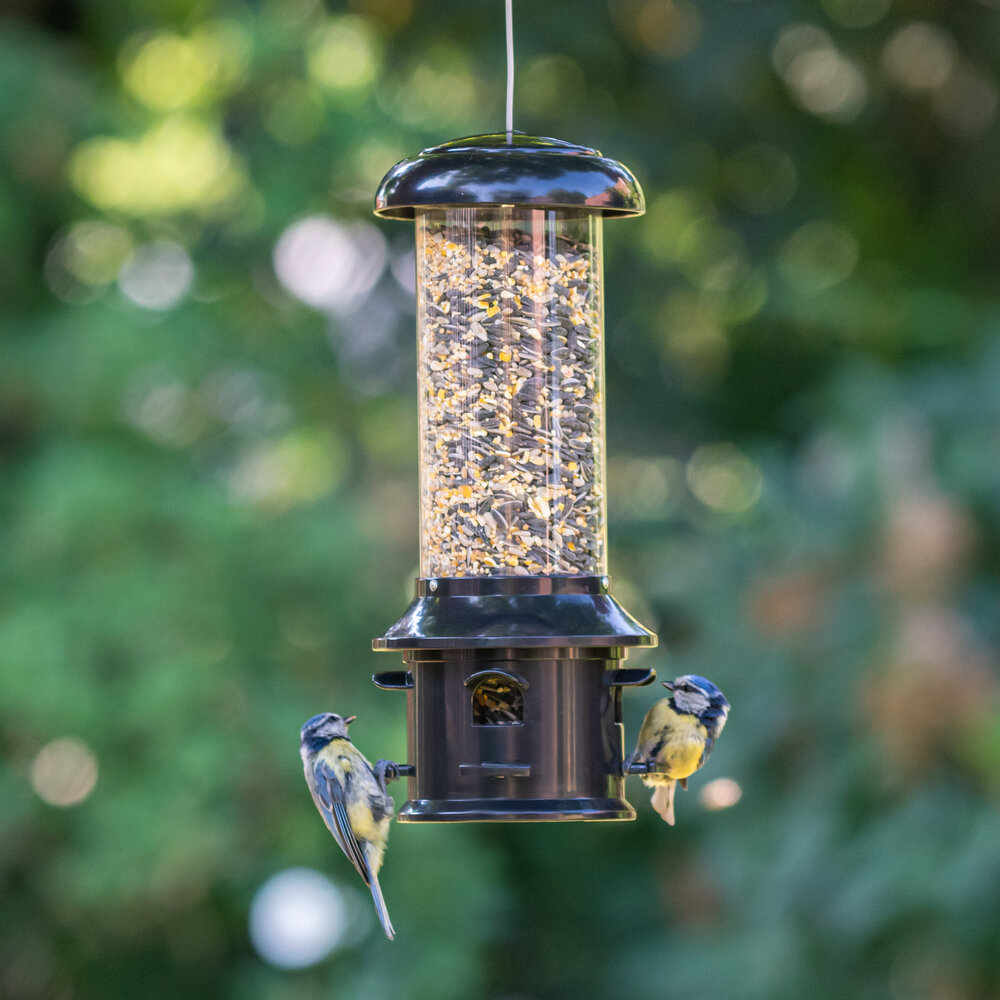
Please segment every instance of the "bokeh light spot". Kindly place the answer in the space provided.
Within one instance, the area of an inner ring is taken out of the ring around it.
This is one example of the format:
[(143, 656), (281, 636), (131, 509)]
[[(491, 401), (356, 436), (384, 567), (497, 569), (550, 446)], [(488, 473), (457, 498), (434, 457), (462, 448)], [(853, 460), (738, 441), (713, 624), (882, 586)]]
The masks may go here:
[(787, 240), (778, 258), (778, 269), (788, 285), (805, 294), (814, 294), (834, 286), (845, 280), (855, 270), (859, 257), (859, 247), (853, 235), (843, 228), (827, 220), (816, 220), (802, 226)]
[(704, 808), (709, 811), (716, 811), (732, 807), (738, 803), (742, 796), (742, 789), (736, 781), (730, 778), (723, 777), (708, 782), (702, 789), (700, 793), (700, 799)]
[(81, 195), (102, 209), (120, 211), (137, 216), (166, 214), (191, 209), (210, 209), (241, 191), (245, 184), (243, 169), (218, 130), (197, 119), (175, 114), (156, 125), (135, 142), (113, 137), (98, 137), (85, 141), (72, 152), (69, 167), (71, 181)]
[(238, 502), (253, 503), (279, 510), (298, 504), (311, 502), (332, 490), (342, 478), (347, 463), (345, 451), (340, 439), (331, 432), (313, 432), (302, 430), (285, 436), (277, 441), (264, 443), (248, 449), (227, 478), (232, 498)]
[(838, 51), (829, 35), (824, 30), (812, 25), (797, 25), (784, 29), (772, 51), (772, 63), (784, 81), (794, 99), (806, 110), (820, 117), (843, 122), (854, 120), (862, 111), (867, 99), (868, 87), (865, 77), (859, 66)]
[(783, 76), (798, 56), (805, 52), (833, 47), (832, 37), (823, 29), (811, 24), (794, 24), (782, 30), (772, 49), (771, 57), (773, 66), (778, 73)]
[(413, 0), (353, 0), (352, 6), (361, 13), (381, 23), (390, 29), (397, 29), (406, 24), (413, 14)]
[(81, 803), (94, 791), (98, 776), (98, 762), (95, 754), (86, 744), (77, 739), (67, 737), (50, 742), (39, 751), (31, 764), (30, 777), (34, 790), (43, 801), (52, 806), (67, 807)]
[(85, 283), (93, 285), (102, 285), (113, 281), (121, 265), (132, 249), (132, 239), (130, 234), (120, 227), (101, 221), (88, 221), (75, 224), (66, 236), (68, 250), (67, 267), (76, 278)]
[(652, 200), (648, 208), (643, 234), (647, 248), (655, 259), (665, 263), (678, 261), (683, 251), (682, 245), (685, 241), (685, 234), (690, 227), (710, 222), (714, 215), (712, 205), (698, 192), (679, 188), (668, 191)]
[(701, 36), (703, 29), (703, 18), (696, 5), (687, 0), (610, 0), (611, 13), (615, 20), (633, 48), (640, 52), (673, 59), (680, 58), (693, 50)]
[(880, 21), (889, 11), (891, 4), (891, 0), (822, 0), (822, 5), (831, 18), (843, 27), (850, 28), (862, 28), (872, 26)]
[(891, 36), (882, 53), (881, 65), (884, 72), (892, 81), (902, 88), (913, 91), (932, 90), (945, 83), (953, 71), (957, 55), (957, 46), (951, 36), (938, 26), (922, 22), (914, 22), (899, 29)]
[(124, 415), (129, 424), (159, 444), (171, 447), (184, 447), (192, 443), (204, 428), (204, 418), (193, 393), (167, 369), (156, 365), (140, 370), (128, 383), (124, 396)]
[(323, 3), (319, 0), (262, 0), (259, 6), (262, 20), (266, 30), (282, 35), (290, 35), (304, 26), (322, 17)]
[(302, 301), (319, 309), (347, 309), (356, 304), (371, 291), (385, 267), (387, 255), (385, 240), (374, 226), (366, 222), (342, 223), (326, 216), (317, 215), (292, 223), (280, 237), (274, 250), (273, 261), (278, 278), (287, 290)]
[(333, 91), (355, 91), (369, 86), (374, 82), (380, 59), (380, 45), (367, 20), (353, 15), (344, 15), (330, 20), (314, 32), (309, 41), (307, 52), (307, 67), (310, 78), (319, 85)]
[(608, 462), (608, 475), (614, 506), (621, 515), (637, 519), (661, 518), (676, 508), (683, 488), (683, 472), (681, 464), (675, 459), (650, 456), (613, 459)]
[(44, 273), (50, 288), (57, 296), (68, 302), (86, 301), (92, 298), (105, 286), (114, 280), (122, 264), (134, 248), (131, 234), (121, 227), (99, 220), (89, 220), (76, 223), (53, 244), (45, 260)]
[(243, 29), (234, 22), (218, 21), (202, 25), (188, 37), (167, 32), (127, 44), (121, 62), (121, 71), (126, 88), (142, 103), (157, 110), (173, 110), (189, 105), (203, 103), (234, 88), (244, 77), (249, 55), (249, 39)]
[(249, 918), (249, 932), (252, 943), (259, 955), (270, 964), (283, 968), (305, 968), (319, 963), (340, 944), (348, 928), (348, 910), (339, 889), (321, 873), (307, 868), (293, 868), (281, 872), (268, 879), (258, 890), (251, 904)]
[(403, 148), (382, 136), (369, 138), (359, 143), (354, 150), (352, 159), (355, 170), (354, 180), (364, 189), (366, 204), (370, 196), (370, 191), (377, 187), (389, 166), (400, 161), (407, 154)]
[(693, 50), (701, 35), (703, 27), (702, 17), (695, 5), (685, 0), (646, 0), (636, 12), (635, 23), (636, 36), (648, 51), (666, 58), (680, 58)]
[(763, 492), (763, 476), (758, 466), (734, 445), (729, 443), (703, 446), (696, 451), (688, 463), (686, 471), (688, 484), (693, 494), (706, 506), (724, 513), (742, 513), (755, 505)]
[(123, 75), (126, 86), (137, 99), (151, 107), (159, 109), (176, 109), (203, 96), (216, 71), (212, 53), (176, 35), (159, 35), (142, 46), (124, 68)]
[(574, 60), (562, 54), (553, 54), (539, 57), (531, 61), (515, 78), (517, 90), (518, 106), (528, 111), (542, 114), (562, 110), (580, 100), (586, 93), (586, 76), (581, 66)]
[(717, 316), (722, 323), (733, 324), (743, 322), (760, 312), (767, 300), (768, 294), (768, 280), (762, 269), (755, 267), (748, 267), (741, 270), (738, 276), (720, 295), (710, 297)]
[(147, 309), (160, 311), (169, 309), (180, 303), (188, 293), (194, 279), (195, 270), (192, 260), (183, 247), (169, 241), (158, 241), (138, 248), (123, 264), (118, 279), (119, 290), (133, 303)]

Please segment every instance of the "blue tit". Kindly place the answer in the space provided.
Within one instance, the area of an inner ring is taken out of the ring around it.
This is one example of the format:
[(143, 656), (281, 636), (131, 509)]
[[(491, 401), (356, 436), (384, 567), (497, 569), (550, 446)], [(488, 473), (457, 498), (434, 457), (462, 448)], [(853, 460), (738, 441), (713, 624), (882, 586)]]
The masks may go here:
[(322, 713), (311, 718), (302, 726), (300, 749), (306, 780), (316, 806), (337, 843), (355, 867), (371, 891), (378, 916), (387, 937), (391, 940), (395, 935), (377, 877), (383, 859), (394, 803), (386, 788), (386, 762), (380, 761), (376, 769), (352, 743), (348, 735), (348, 727), (356, 716), (343, 717), (330, 713)]
[(685, 675), (671, 682), (662, 683), (672, 694), (654, 704), (645, 716), (634, 753), (628, 758), (627, 765), (640, 764), (649, 771), (640, 771), (644, 784), (653, 788), (652, 805), (668, 824), (674, 825), (674, 794), (677, 781), (686, 789), (688, 777), (703, 766), (725, 725), (730, 706), (728, 701), (716, 685), (704, 678), (694, 675)]

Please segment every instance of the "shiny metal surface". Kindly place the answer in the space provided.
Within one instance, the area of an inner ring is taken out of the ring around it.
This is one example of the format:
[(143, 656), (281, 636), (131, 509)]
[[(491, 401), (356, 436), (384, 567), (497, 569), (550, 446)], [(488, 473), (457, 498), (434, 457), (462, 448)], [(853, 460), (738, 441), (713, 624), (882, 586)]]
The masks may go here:
[(637, 180), (623, 164), (601, 155), (597, 150), (552, 138), (532, 136), (515, 131), (509, 144), (505, 132), (463, 138), (429, 148), (395, 165), (383, 178), (375, 198), (375, 214), (386, 218), (413, 219), (415, 208), (438, 206), (518, 205), (563, 210), (592, 211), (606, 217), (634, 216), (644, 213), (644, 198)]
[[(408, 800), (397, 815), (400, 822), (630, 820), (636, 815), (624, 797), (624, 738), (621, 709), (621, 682), (630, 680), (617, 670), (625, 649), (564, 647), (547, 649), (445, 650), (407, 652), (405, 658), (415, 685), (407, 691), (409, 744), (408, 759), (414, 769), (408, 783)], [(475, 725), (469, 677), (493, 672), (525, 680), (523, 721), (515, 725)]]
[(611, 595), (609, 577), (496, 577), (418, 579), (416, 597), (402, 617), (383, 635), (372, 641), (374, 650), (523, 648), (561, 646), (594, 647), (656, 646), (656, 636), (628, 614)]
[(373, 674), (372, 679), (374, 685), (382, 690), (407, 690), (414, 688), (414, 680), (412, 674), (408, 671), (387, 671)]

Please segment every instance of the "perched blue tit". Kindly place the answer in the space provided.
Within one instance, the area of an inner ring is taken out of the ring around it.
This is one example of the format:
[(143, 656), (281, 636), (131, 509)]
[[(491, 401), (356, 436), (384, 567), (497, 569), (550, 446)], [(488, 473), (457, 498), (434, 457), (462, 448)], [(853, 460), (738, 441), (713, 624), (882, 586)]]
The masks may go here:
[(668, 824), (674, 825), (674, 794), (677, 781), (686, 789), (686, 779), (703, 766), (725, 725), (730, 706), (728, 701), (716, 685), (704, 678), (694, 675), (685, 675), (671, 682), (662, 683), (672, 694), (654, 704), (646, 715), (640, 731), (636, 748), (626, 763), (645, 765), (650, 771), (641, 774), (644, 784), (653, 788), (652, 805)]
[(300, 749), (307, 782), (314, 801), (333, 837), (371, 890), (377, 914), (387, 937), (391, 940), (395, 935), (377, 877), (383, 859), (394, 803), (386, 788), (386, 767), (392, 766), (381, 760), (375, 769), (348, 737), (348, 727), (357, 717), (323, 713), (310, 718), (302, 727)]

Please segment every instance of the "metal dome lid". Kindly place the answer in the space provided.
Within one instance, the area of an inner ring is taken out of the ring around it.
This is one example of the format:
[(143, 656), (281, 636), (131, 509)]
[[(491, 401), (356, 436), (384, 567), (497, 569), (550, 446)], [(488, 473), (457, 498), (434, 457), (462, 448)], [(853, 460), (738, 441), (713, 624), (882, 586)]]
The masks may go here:
[(637, 180), (623, 164), (601, 155), (599, 151), (553, 138), (532, 136), (516, 131), (510, 134), (503, 132), (462, 138), (423, 150), (419, 155), (399, 161), (383, 178), (375, 198), (375, 214), (384, 218), (413, 219), (415, 208), (513, 205), (552, 209), (569, 208), (593, 211), (607, 217), (637, 216), (645, 212), (644, 198)]

